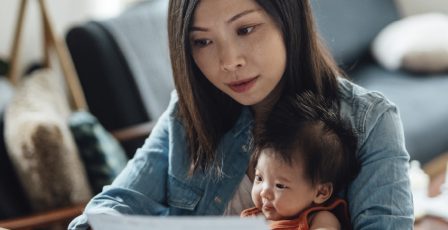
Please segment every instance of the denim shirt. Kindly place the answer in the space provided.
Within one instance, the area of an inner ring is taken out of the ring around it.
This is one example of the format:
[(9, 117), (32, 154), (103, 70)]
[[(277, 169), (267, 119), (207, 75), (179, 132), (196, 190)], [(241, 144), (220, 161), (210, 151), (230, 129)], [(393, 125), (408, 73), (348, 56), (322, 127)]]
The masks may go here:
[[(218, 156), (222, 161), (222, 177), (198, 173), (191, 177), (188, 176), (189, 164), (185, 131), (180, 121), (176, 116), (177, 96), (173, 91), (169, 106), (160, 118), (149, 137), (112, 184), (104, 187), (102, 192), (91, 199), (84, 212), (116, 214), (149, 215), (222, 215), (244, 175), (248, 166), (250, 155), (251, 130), (253, 125), (253, 118), (249, 108), (244, 108), (234, 127), (224, 135), (218, 147)], [(344, 79), (339, 79), (339, 87), (341, 98), (341, 113), (344, 118), (349, 120), (358, 134), (358, 154), (362, 167), (359, 175), (348, 188), (347, 195), (352, 222), (355, 229), (413, 229), (413, 207), (408, 174), (408, 166), (409, 156), (405, 148), (402, 126), (397, 108), (379, 93), (366, 90)], [(87, 229), (87, 218), (84, 214), (71, 221), (68, 229)]]

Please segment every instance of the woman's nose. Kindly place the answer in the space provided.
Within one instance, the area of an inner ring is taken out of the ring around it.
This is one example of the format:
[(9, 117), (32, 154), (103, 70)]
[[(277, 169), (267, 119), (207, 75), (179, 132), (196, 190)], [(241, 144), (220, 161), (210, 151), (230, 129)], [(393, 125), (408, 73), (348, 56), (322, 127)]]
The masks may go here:
[(242, 51), (240, 47), (239, 48), (237, 44), (228, 44), (223, 46), (222, 47), (221, 45), (219, 54), (221, 69), (224, 71), (229, 72), (233, 72), (238, 70), (245, 66), (246, 62)]

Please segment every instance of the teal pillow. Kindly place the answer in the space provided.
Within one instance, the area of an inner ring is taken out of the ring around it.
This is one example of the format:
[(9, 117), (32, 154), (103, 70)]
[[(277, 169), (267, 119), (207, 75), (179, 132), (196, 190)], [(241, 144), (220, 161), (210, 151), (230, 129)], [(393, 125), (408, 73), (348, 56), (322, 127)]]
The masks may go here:
[(118, 141), (102, 126), (94, 116), (87, 112), (81, 111), (72, 113), (69, 119), (69, 125), (79, 151), (79, 153), (84, 164), (93, 193), (97, 193), (101, 192), (103, 186), (110, 184), (113, 180), (121, 171), (125, 166), (128, 160), (125, 152)]

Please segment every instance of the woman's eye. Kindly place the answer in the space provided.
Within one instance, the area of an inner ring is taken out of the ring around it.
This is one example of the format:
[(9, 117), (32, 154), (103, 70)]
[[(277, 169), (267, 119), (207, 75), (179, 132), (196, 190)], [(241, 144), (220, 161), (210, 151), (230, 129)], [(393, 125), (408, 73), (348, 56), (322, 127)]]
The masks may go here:
[(286, 189), (288, 187), (282, 184), (276, 184), (276, 188), (282, 189)]
[(193, 46), (200, 47), (204, 47), (210, 44), (211, 42), (211, 40), (205, 39), (196, 39), (194, 40), (193, 41)]
[(256, 175), (254, 179), (254, 181), (259, 182), (263, 181), (262, 180), (262, 178), (260, 176)]
[(247, 26), (249, 27), (244, 27), (237, 30), (237, 34), (240, 35), (245, 35), (249, 34), (254, 30), (255, 26)]

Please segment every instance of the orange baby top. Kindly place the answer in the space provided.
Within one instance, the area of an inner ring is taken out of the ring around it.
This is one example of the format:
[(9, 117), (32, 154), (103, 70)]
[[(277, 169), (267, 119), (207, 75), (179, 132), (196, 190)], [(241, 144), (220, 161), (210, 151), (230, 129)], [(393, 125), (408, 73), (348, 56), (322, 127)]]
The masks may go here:
[[(350, 221), (349, 217), (347, 204), (344, 200), (337, 198), (331, 200), (326, 202), (322, 205), (317, 206), (313, 206), (303, 211), (299, 214), (298, 218), (291, 220), (286, 220), (270, 221), (269, 227), (273, 230), (308, 230), (313, 216), (320, 211), (329, 211), (333, 213), (337, 217), (340, 222), (343, 229), (351, 229)], [(262, 213), (258, 208), (254, 207), (242, 211), (241, 217), (246, 217), (257, 216)]]

